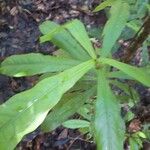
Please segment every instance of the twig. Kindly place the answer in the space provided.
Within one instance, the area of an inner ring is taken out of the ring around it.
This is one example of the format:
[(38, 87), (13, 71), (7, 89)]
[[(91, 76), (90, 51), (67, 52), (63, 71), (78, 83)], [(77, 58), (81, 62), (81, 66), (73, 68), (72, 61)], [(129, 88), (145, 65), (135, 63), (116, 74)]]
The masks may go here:
[(67, 150), (71, 150), (70, 149), (75, 141), (80, 137), (82, 136), (80, 135), (78, 136), (72, 140), (70, 144), (67, 148)]
[(84, 141), (85, 142), (89, 143), (93, 143), (93, 141), (86, 140), (80, 137), (84, 135), (85, 134), (82, 134), (76, 137), (75, 138), (71, 137), (68, 136), (69, 139), (72, 140), (70, 144), (67, 149), (67, 150), (71, 150), (70, 149), (76, 140)]
[[(131, 43), (129, 47), (128, 47), (126, 51), (127, 53), (124, 60), (125, 63), (129, 63), (130, 61), (133, 57), (137, 49), (140, 48), (143, 43), (147, 38), (150, 33), (150, 16), (148, 16), (146, 20), (142, 26), (136, 34), (135, 36), (135, 40), (134, 38), (132, 42), (131, 40)], [(141, 32), (140, 35), (139, 32), (140, 32)], [(138, 37), (138, 33), (139, 35)]]

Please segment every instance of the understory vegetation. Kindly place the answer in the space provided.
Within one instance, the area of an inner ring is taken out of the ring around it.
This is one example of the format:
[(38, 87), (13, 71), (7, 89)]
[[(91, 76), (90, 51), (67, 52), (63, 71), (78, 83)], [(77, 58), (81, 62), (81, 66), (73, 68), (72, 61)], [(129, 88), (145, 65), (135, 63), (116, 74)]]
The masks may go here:
[[(141, 128), (136, 130), (130, 127), (132, 120), (136, 119), (133, 109), (140, 101), (140, 95), (138, 91), (137, 86), (148, 88), (150, 87), (150, 75), (149, 48), (150, 40), (149, 36), (150, 16), (149, 17), (150, 6), (148, 0), (105, 0), (92, 12), (95, 13), (104, 9), (108, 19), (104, 27), (101, 27), (101, 33), (98, 28), (95, 32), (87, 31), (83, 23), (79, 20), (75, 19), (61, 25), (49, 20), (42, 23), (39, 27), (41, 34), (40, 40), (41, 44), (48, 42), (53, 43), (58, 49), (55, 55), (45, 55), (38, 53), (33, 53), (9, 56), (1, 64), (0, 69), (0, 73), (12, 77), (22, 77), (38, 75), (38, 81), (35, 86), (30, 89), (13, 96), (0, 106), (0, 150), (10, 150), (14, 149), (24, 136), (39, 128), (44, 132), (50, 132), (61, 126), (72, 129), (78, 129), (87, 139), (95, 142), (98, 150), (123, 150), (126, 144), (132, 150), (138, 150), (142, 148), (144, 140), (150, 141), (150, 124), (144, 122)], [(141, 64), (136, 64), (134, 59), (138, 50), (140, 52)], [(100, 43), (99, 46), (95, 46), (94, 41)], [(75, 113), (77, 117), (73, 117)]]

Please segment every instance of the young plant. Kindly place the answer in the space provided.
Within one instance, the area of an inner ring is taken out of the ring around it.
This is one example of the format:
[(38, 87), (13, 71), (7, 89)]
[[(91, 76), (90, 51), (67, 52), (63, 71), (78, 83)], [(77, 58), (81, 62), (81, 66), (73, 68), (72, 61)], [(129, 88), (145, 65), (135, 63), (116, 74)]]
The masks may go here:
[(143, 132), (139, 131), (139, 132), (134, 133), (129, 136), (129, 140), (130, 148), (132, 150), (136, 150), (137, 148), (137, 150), (142, 148), (143, 146), (143, 141), (142, 140), (147, 138), (145, 134)]
[[(139, 97), (135, 90), (119, 80), (117, 79), (128, 80), (135, 80), (150, 88), (150, 81), (148, 67), (138, 68), (118, 61), (112, 58), (112, 49), (125, 26), (128, 20), (129, 12), (129, 7), (128, 3), (121, 0), (114, 0), (108, 5), (107, 3), (102, 6), (111, 6), (110, 13), (110, 17), (103, 30), (103, 41), (102, 48), (97, 50), (94, 49), (83, 24), (78, 20), (74, 20), (63, 25), (59, 25), (51, 21), (47, 21), (40, 25), (40, 29), (43, 35), (40, 39), (41, 43), (50, 41), (58, 47), (59, 47), (61, 52), (59, 56), (47, 56), (36, 53), (10, 56), (1, 63), (0, 72), (6, 75), (16, 77), (31, 76), (36, 74), (41, 75), (38, 83), (32, 88), (26, 91), (17, 94), (0, 106), (0, 149), (5, 150), (13, 150), (25, 135), (33, 131), (40, 126), (42, 130), (46, 132), (51, 131), (61, 125), (74, 129), (76, 128), (80, 128), (81, 132), (86, 133), (90, 132), (93, 135), (97, 145), (97, 150), (122, 150), (125, 137), (125, 126), (120, 111), (120, 104), (125, 100), (134, 101)], [(123, 91), (123, 95), (118, 96), (115, 92), (110, 84), (119, 88)], [(71, 116), (76, 113), (80, 114), (85, 119), (67, 119)], [(112, 70), (112, 67), (118, 70)]]

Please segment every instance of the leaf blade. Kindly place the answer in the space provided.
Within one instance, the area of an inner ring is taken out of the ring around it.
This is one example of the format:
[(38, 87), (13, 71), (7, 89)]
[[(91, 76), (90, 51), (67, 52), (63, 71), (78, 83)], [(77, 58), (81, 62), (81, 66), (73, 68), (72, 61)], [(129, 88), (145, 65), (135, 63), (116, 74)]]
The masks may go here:
[(100, 149), (107, 150), (123, 150), (124, 132), (124, 125), (120, 115), (120, 110), (119, 105), (114, 96), (112, 93), (107, 80), (105, 77), (105, 73), (104, 72), (100, 70), (98, 73), (98, 92), (96, 104), (95, 109), (96, 111), (94, 124), (95, 128), (95, 136), (98, 150), (102, 150)]
[(67, 128), (73, 129), (82, 128), (89, 127), (90, 126), (90, 122), (89, 122), (85, 120), (75, 119), (71, 119), (73, 120), (69, 120), (65, 121), (62, 125)]
[(50, 21), (45, 21), (47, 22), (42, 23), (39, 28), (40, 28), (40, 31), (45, 35), (41, 37), (41, 41), (43, 42), (50, 41), (57, 46), (70, 54), (73, 58), (81, 60), (89, 60), (90, 56), (88, 54), (79, 42), (77, 41), (76, 40), (65, 28), (65, 24), (64, 26), (61, 26), (55, 23)]
[(112, 6), (110, 11), (111, 15), (104, 28), (103, 33), (104, 38), (103, 41), (102, 48), (101, 53), (100, 51), (101, 56), (106, 57), (108, 56), (116, 41), (120, 35), (122, 31), (126, 24), (129, 14), (129, 5), (127, 3), (120, 1), (122, 0), (118, 0), (114, 2)]
[(106, 58), (101, 58), (100, 60), (102, 63), (110, 65), (120, 70), (133, 78), (140, 82), (146, 86), (148, 86), (149, 88), (150, 84), (150, 79), (149, 66), (144, 68), (139, 68), (123, 63), (112, 59)]
[(70, 32), (73, 37), (77, 40), (87, 53), (94, 59), (96, 59), (96, 55), (94, 51), (93, 47), (86, 31), (84, 26), (82, 22), (76, 19), (70, 22), (65, 24), (64, 26), (67, 30), (68, 31)]
[(109, 6), (113, 6), (112, 5), (115, 0), (107, 0), (103, 2), (98, 5), (93, 11), (93, 12), (97, 12), (102, 10)]
[(76, 83), (88, 70), (92, 68), (94, 64), (93, 60), (90, 60), (70, 69), (67, 70), (55, 76), (47, 78), (38, 83), (36, 86), (31, 89), (24, 92), (16, 95), (9, 99), (7, 102), (0, 106), (0, 149), (9, 150), (9, 149), (13, 149), (16, 145), (22, 138), (22, 137), (28, 133), (32, 132), (34, 130), (42, 123), (46, 116), (49, 110), (56, 105), (64, 93)]
[(41, 127), (43, 131), (51, 131), (55, 129), (68, 119), (71, 116), (81, 107), (82, 107), (86, 100), (90, 98), (91, 94), (92, 96), (96, 88), (92, 88), (88, 89), (84, 92), (80, 92), (69, 93), (65, 95), (64, 96), (61, 100), (54, 108), (49, 114), (46, 118), (44, 122), (43, 122)]
[(16, 77), (27, 76), (35, 75), (36, 74), (40, 74), (48, 72), (55, 72), (62, 71), (66, 69), (68, 69), (80, 63), (80, 61), (75, 60), (67, 58), (58, 58), (54, 56), (46, 56), (39, 53), (29, 53), (31, 54), (14, 55), (7, 58), (1, 63), (0, 72), (3, 74)]

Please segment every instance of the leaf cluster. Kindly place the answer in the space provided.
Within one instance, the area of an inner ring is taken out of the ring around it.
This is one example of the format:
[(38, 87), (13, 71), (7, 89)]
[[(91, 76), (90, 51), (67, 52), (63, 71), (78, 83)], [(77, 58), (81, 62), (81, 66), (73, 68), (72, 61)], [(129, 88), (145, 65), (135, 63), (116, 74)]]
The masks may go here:
[[(0, 106), (0, 149), (5, 150), (13, 150), (25, 135), (33, 131), (40, 126), (41, 130), (46, 132), (54, 130), (61, 125), (73, 129), (80, 129), (81, 132), (91, 134), (96, 142), (98, 150), (119, 150), (123, 149), (123, 145), (125, 138), (125, 122), (130, 120), (135, 116), (131, 113), (122, 118), (121, 113), (121, 104), (127, 103), (134, 104), (138, 102), (139, 96), (136, 90), (125, 82), (127, 81), (131, 81), (140, 83), (147, 87), (150, 87), (150, 77), (149, 65), (142, 67), (138, 67), (124, 63), (112, 58), (113, 48), (126, 27), (131, 27), (131, 21), (129, 22), (131, 15), (131, 3), (123, 0), (106, 0), (97, 7), (94, 12), (99, 11), (109, 6), (110, 10), (109, 11), (110, 15), (106, 24), (103, 29), (102, 37), (103, 37), (102, 47), (97, 50), (94, 48), (82, 22), (78, 20), (73, 20), (62, 25), (57, 24), (51, 21), (46, 21), (39, 26), (42, 35), (40, 38), (41, 43), (47, 42), (51, 42), (64, 52), (59, 56), (47, 56), (36, 53), (10, 56), (1, 63), (0, 72), (2, 74), (15, 77), (19, 77), (36, 75), (40, 76), (39, 81), (33, 88), (18, 94), (12, 97), (6, 102)], [(146, 134), (142, 132), (134, 135), (130, 139), (131, 147), (134, 147), (136, 139)], [(79, 119), (68, 119), (76, 113), (82, 117)], [(122, 92), (119, 95), (114, 89), (117, 88)]]

